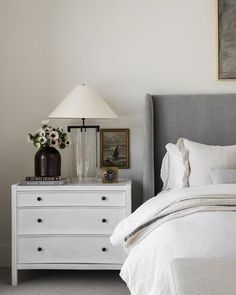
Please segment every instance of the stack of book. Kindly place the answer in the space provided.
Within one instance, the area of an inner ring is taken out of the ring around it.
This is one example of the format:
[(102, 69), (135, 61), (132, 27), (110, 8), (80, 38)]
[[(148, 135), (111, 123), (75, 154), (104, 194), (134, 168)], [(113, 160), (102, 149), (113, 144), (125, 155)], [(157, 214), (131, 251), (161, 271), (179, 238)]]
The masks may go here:
[(66, 183), (66, 179), (58, 176), (59, 177), (45, 177), (31, 176), (27, 176), (24, 181), (21, 182), (22, 185), (64, 185)]

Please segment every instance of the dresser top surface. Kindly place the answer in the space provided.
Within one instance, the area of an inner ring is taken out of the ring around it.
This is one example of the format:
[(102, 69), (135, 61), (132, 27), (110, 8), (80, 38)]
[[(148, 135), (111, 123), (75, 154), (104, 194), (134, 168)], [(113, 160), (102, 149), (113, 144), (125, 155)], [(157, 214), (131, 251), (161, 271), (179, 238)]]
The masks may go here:
[(131, 185), (131, 180), (127, 179), (120, 179), (118, 183), (102, 183), (102, 179), (94, 180), (76, 181), (70, 179), (66, 184), (62, 185), (27, 185), (23, 183), (17, 183), (12, 186), (16, 187), (17, 191), (48, 191), (59, 190), (63, 191), (74, 190), (117, 190), (126, 189), (126, 187)]

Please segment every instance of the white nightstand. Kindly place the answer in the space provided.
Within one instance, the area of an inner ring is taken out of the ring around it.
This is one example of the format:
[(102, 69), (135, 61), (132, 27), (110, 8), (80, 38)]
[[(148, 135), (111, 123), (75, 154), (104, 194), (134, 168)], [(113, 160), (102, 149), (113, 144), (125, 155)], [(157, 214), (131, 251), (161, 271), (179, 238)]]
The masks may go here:
[(100, 182), (88, 182), (84, 183), (68, 184), (61, 186), (36, 186), (12, 185), (12, 285), (17, 286), (17, 276), (18, 270), (27, 269), (119, 269), (124, 261), (125, 255), (123, 249), (115, 248), (111, 245), (109, 238), (116, 224), (131, 213), (131, 181), (123, 181), (116, 184), (104, 184)]

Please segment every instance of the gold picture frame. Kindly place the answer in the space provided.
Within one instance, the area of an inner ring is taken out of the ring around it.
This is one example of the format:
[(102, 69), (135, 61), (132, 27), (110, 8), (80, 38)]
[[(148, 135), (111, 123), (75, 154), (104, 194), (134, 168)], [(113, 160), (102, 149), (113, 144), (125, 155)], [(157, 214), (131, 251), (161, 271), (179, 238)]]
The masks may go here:
[(129, 129), (123, 128), (121, 129), (101, 129), (100, 132), (100, 167), (117, 167), (120, 169), (128, 169), (130, 164), (129, 161)]
[(235, 18), (236, 8), (236, 2), (228, 0), (217, 0), (218, 28), (218, 80), (236, 80), (236, 63), (235, 59), (236, 53), (236, 42), (234, 36), (235, 36), (236, 22)]

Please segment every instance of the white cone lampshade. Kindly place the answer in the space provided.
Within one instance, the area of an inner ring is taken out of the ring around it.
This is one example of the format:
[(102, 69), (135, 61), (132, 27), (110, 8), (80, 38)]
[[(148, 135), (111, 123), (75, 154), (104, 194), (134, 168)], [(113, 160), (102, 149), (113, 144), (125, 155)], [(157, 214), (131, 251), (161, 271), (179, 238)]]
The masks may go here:
[(69, 93), (49, 115), (50, 118), (79, 119), (83, 119), (83, 126), (68, 126), (68, 131), (71, 131), (71, 135), (73, 144), (73, 157), (72, 162), (74, 175), (80, 179), (93, 178), (97, 176), (97, 169), (98, 165), (97, 156), (97, 131), (99, 130), (99, 126), (89, 126), (84, 124), (86, 119), (99, 119), (118, 118), (117, 114), (113, 111), (103, 99), (92, 89), (84, 85), (78, 85)]
[(70, 92), (54, 110), (50, 113), (49, 118), (65, 118), (69, 119), (82, 118), (99, 119), (114, 118), (118, 118), (117, 114), (111, 109), (108, 105), (94, 90), (90, 88), (85, 85), (78, 85)]

